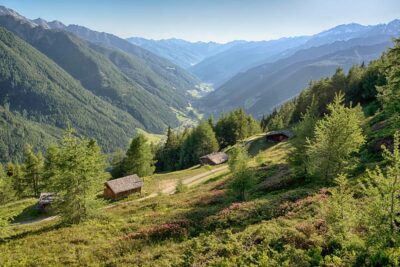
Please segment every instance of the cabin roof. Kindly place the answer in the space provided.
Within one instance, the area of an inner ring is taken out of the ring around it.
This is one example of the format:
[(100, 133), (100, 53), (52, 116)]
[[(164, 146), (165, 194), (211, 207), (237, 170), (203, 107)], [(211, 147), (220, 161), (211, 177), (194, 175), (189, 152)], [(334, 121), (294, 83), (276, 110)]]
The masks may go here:
[(292, 138), (294, 135), (294, 133), (292, 131), (288, 130), (279, 130), (275, 131), (267, 132), (266, 137), (277, 135), (284, 135), (288, 137), (288, 138)]
[(54, 201), (56, 194), (52, 192), (43, 192), (45, 193), (41, 193), (39, 199), (39, 204), (43, 205), (44, 204), (50, 204)]
[(200, 157), (200, 159), (208, 159), (216, 164), (220, 164), (228, 160), (228, 155), (226, 153), (222, 152), (216, 152)]
[(105, 185), (113, 191), (113, 193), (117, 194), (123, 192), (139, 188), (143, 186), (143, 181), (138, 175), (134, 174), (128, 176), (112, 180), (106, 182)]

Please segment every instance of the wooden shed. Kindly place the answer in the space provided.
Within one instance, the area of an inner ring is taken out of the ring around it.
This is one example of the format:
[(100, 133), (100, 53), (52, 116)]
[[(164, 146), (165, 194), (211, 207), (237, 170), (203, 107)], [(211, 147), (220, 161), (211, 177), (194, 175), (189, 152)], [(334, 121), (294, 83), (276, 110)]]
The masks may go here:
[(105, 183), (104, 196), (106, 198), (116, 200), (127, 196), (133, 193), (137, 192), (141, 192), (141, 189), (143, 185), (143, 181), (138, 175), (134, 174), (135, 175), (131, 175), (124, 177), (108, 181)]
[(41, 193), (39, 199), (39, 208), (43, 211), (47, 211), (50, 207), (53, 202), (54, 202), (56, 194), (52, 192), (44, 192), (46, 193)]
[(200, 163), (203, 165), (216, 165), (221, 164), (227, 161), (228, 160), (228, 156), (226, 153), (222, 152), (216, 152), (200, 157)]
[(287, 130), (282, 130), (278, 131), (272, 131), (267, 133), (266, 136), (266, 140), (270, 142), (281, 142), (286, 141), (294, 136), (294, 135), (291, 131)]

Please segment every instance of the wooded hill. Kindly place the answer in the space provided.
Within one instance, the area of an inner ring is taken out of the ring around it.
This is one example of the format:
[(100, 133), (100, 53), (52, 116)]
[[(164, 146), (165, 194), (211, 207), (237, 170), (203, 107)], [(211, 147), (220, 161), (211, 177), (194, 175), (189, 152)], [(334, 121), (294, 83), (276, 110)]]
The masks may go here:
[[(50, 125), (57, 130), (46, 133), (46, 135), (58, 135), (65, 127), (69, 123), (84, 135), (96, 137), (105, 151), (113, 151), (119, 147), (125, 147), (137, 127), (151, 132), (160, 133), (164, 132), (168, 126), (177, 127), (182, 123), (179, 117), (186, 116), (188, 120), (197, 119), (188, 115), (191, 97), (186, 91), (195, 89), (198, 80), (179, 67), (143, 49), (115, 36), (105, 34), (101, 34), (102, 38), (90, 38), (95, 32), (85, 28), (85, 33), (75, 32), (87, 40), (82, 39), (66, 30), (43, 27), (1, 6), (4, 11), (0, 16), (1, 35), (4, 57), (8, 59), (1, 62), (2, 68), (0, 99), (2, 106), (6, 105), (9, 119), (18, 116), (37, 125), (43, 125), (42, 130), (46, 132)], [(2, 127), (4, 137), (0, 138), (2, 150), (0, 161), (19, 158), (22, 152), (16, 153), (12, 146), (22, 142), (13, 132), (13, 125), (11, 121), (7, 127)], [(38, 138), (23, 141), (34, 144), (48, 143), (35, 133)], [(69, 30), (82, 29), (76, 26)], [(15, 142), (5, 142), (11, 138)]]
[[(291, 128), (296, 135), (286, 142), (274, 143), (266, 142), (265, 136), (252, 136), (248, 139), (231, 141), (230, 137), (251, 131), (252, 120), (241, 110), (226, 115), (216, 122), (211, 119), (202, 123), (179, 142), (169, 134), (170, 144), (163, 147), (167, 159), (174, 154), (173, 148), (182, 145), (181, 152), (200, 152), (202, 148), (216, 149), (217, 145), (230, 145), (227, 171), (208, 176), (207, 180), (188, 186), (182, 182), (207, 169), (199, 166), (179, 172), (165, 173), (145, 177), (146, 198), (135, 197), (108, 205), (100, 201), (98, 194), (106, 177), (104, 157), (95, 141), (75, 134), (69, 128), (57, 145), (49, 148), (44, 156), (27, 147), (23, 164), (8, 164), (0, 169), (0, 196), (5, 205), (0, 205), (0, 265), (83, 265), (116, 266), (134, 265), (145, 266), (392, 266), (398, 266), (400, 253), (399, 195), (400, 191), (400, 96), (399, 91), (400, 41), (396, 39), (394, 47), (369, 65), (354, 66), (348, 74), (339, 69), (334, 76), (313, 83), (295, 99), (287, 103), (261, 123), (265, 130)], [(23, 219), (35, 217), (30, 214), (36, 201), (15, 192), (32, 195), (36, 186), (30, 186), (37, 177), (44, 177), (43, 188), (51, 188), (60, 195), (54, 206), (57, 216), (33, 223)], [(143, 176), (154, 171), (154, 154), (143, 136), (137, 136), (122, 159), (125, 175), (143, 171)], [(161, 189), (163, 182), (177, 190), (174, 195), (165, 195)], [(25, 222), (25, 224), (9, 226), (9, 222)]]

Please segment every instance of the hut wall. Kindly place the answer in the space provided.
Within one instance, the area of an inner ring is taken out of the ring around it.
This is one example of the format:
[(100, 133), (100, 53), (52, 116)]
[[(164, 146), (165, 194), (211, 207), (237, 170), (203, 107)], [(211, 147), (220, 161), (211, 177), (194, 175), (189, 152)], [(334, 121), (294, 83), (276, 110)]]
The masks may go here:
[(275, 135), (267, 136), (267, 141), (278, 142), (287, 141), (288, 139), (288, 137), (282, 134), (277, 135), (279, 134)]
[(106, 186), (106, 188), (104, 190), (104, 197), (107, 198), (111, 199), (115, 199), (115, 197), (116, 197), (114, 193), (110, 188)]
[(200, 161), (202, 165), (216, 165), (215, 162), (214, 162), (207, 157), (208, 158), (201, 158)]

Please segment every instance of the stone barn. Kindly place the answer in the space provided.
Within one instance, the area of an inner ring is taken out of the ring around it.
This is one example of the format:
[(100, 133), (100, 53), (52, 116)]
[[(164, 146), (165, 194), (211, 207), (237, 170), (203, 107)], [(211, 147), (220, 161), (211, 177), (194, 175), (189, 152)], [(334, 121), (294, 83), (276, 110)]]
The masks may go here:
[(201, 165), (218, 165), (223, 163), (227, 161), (228, 160), (228, 156), (226, 153), (222, 152), (216, 152), (200, 157), (200, 161)]
[(291, 131), (287, 130), (282, 130), (278, 131), (272, 131), (267, 133), (266, 136), (266, 140), (270, 142), (281, 142), (286, 141), (294, 136), (294, 135)]
[(105, 183), (104, 196), (104, 197), (109, 199), (116, 200), (120, 199), (129, 195), (136, 192), (141, 192), (141, 190), (143, 185), (143, 181), (138, 175), (134, 174), (135, 175), (131, 175), (124, 177), (108, 181)]

